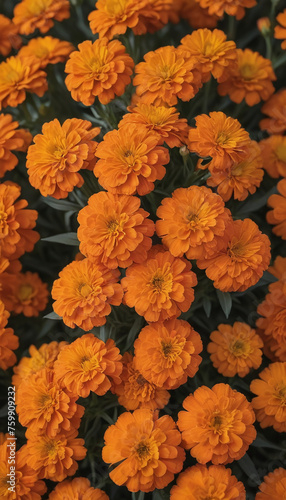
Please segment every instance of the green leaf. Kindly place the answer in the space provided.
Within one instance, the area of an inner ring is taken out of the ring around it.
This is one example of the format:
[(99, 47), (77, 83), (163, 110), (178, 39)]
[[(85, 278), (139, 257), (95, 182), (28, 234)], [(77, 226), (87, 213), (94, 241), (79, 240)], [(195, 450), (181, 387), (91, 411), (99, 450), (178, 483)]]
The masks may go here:
[(222, 309), (226, 317), (227, 318), (228, 318), (232, 307), (232, 298), (229, 292), (223, 292), (219, 290), (216, 290), (216, 293)]
[(44, 316), (43, 318), (53, 320), (60, 320), (62, 319), (58, 314), (57, 315), (54, 311)]
[(78, 212), (81, 208), (80, 206), (75, 203), (65, 200), (58, 200), (54, 198), (50, 197), (41, 197), (41, 199), (44, 203), (53, 208), (57, 210), (63, 211), (67, 211)]
[(240, 208), (235, 214), (236, 217), (244, 217), (251, 214), (252, 212), (256, 211), (265, 206), (266, 206), (268, 199), (271, 195), (277, 193), (277, 189), (275, 185), (274, 187), (265, 194), (262, 197), (259, 192), (257, 195), (250, 196), (250, 200), (240, 206)]
[(132, 346), (137, 335), (141, 329), (143, 325), (144, 321), (144, 318), (141, 316), (137, 316), (134, 323), (129, 332), (126, 341), (126, 350), (127, 350)]
[(209, 318), (210, 316), (212, 305), (210, 299), (207, 297), (203, 297), (202, 304), (207, 317)]
[(269, 441), (262, 436), (260, 435), (258, 435), (254, 442), (250, 445), (260, 448), (267, 448), (279, 450), (285, 450), (285, 447), (281, 446), (279, 446)]
[(246, 453), (239, 461), (238, 459), (238, 463), (241, 468), (245, 473), (251, 480), (253, 483), (258, 485), (261, 483), (261, 479), (257, 470), (253, 462), (250, 458), (248, 454)]
[(63, 233), (48, 237), (44, 238), (42, 238), (42, 241), (46, 241), (51, 242), (65, 244), (65, 245), (78, 246), (79, 242), (77, 237), (77, 233), (73, 232), (69, 232), (67, 233)]

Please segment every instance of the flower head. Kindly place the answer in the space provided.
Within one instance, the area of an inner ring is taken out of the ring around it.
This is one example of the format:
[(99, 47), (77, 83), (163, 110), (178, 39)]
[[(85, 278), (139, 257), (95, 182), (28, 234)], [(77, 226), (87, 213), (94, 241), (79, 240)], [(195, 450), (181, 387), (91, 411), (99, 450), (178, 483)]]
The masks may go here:
[(276, 277), (277, 277), (278, 280), (282, 280), (285, 281), (286, 275), (286, 257), (278, 256), (277, 256), (273, 264), (273, 266), (268, 267), (268, 271)]
[(0, 300), (0, 367), (2, 370), (6, 370), (17, 362), (16, 354), (13, 351), (19, 347), (19, 341), (18, 337), (14, 335), (14, 332), (12, 328), (6, 328), (7, 322), (10, 315), (5, 309), (4, 303)]
[(27, 45), (22, 47), (18, 54), (22, 57), (31, 57), (40, 62), (40, 67), (45, 68), (49, 64), (55, 64), (59, 62), (64, 62), (72, 51), (75, 50), (73, 45), (69, 42), (58, 39), (50, 36), (34, 38), (29, 41)]
[(276, 134), (260, 141), (259, 146), (261, 150), (261, 154), (263, 165), (263, 167), (271, 177), (276, 178), (281, 177), (286, 177), (286, 137), (280, 134)]
[(245, 8), (250, 8), (257, 4), (256, 0), (196, 0), (202, 8), (207, 8), (210, 15), (215, 15), (221, 18), (225, 13), (231, 16), (235, 16), (239, 20), (243, 18), (245, 14)]
[(8, 311), (18, 314), (23, 313), (26, 317), (39, 316), (39, 312), (44, 310), (47, 304), (49, 295), (47, 284), (42, 281), (37, 273), (33, 273), (29, 272), (12, 274), (4, 272), (5, 273), (0, 274), (0, 280), (1, 286), (0, 297), (3, 301)]
[(270, 134), (280, 134), (286, 131), (286, 89), (281, 89), (269, 98), (267, 102), (263, 105), (261, 109), (262, 113), (266, 114), (269, 117), (261, 120), (259, 124), (261, 129), (266, 131)]
[(18, 29), (12, 21), (7, 17), (1, 14), (0, 15), (0, 54), (5, 57), (11, 52), (12, 48), (17, 49), (21, 46), (22, 42), (21, 38), (18, 34)]
[(284, 9), (283, 12), (279, 13), (277, 17), (276, 18), (278, 24), (275, 26), (274, 31), (274, 38), (278, 39), (282, 39), (283, 41), (281, 44), (281, 48), (285, 50), (286, 48), (286, 9)]
[(271, 472), (263, 478), (265, 480), (260, 484), (259, 489), (260, 491), (256, 495), (255, 500), (269, 500), (271, 497), (271, 500), (281, 500), (285, 496), (286, 488), (286, 469), (281, 467)]
[(81, 477), (77, 477), (73, 479), (68, 479), (58, 484), (53, 491), (49, 494), (49, 500), (65, 500), (68, 498), (72, 499), (95, 500), (109, 500), (109, 498), (105, 492), (97, 488), (91, 487), (90, 482), (87, 478)]
[(46, 33), (54, 24), (54, 20), (61, 21), (70, 17), (70, 4), (68, 0), (22, 0), (15, 6), (13, 22), (18, 27), (21, 34), (28, 35), (34, 32), (38, 28), (41, 33)]
[[(193, 29), (208, 28), (216, 28), (219, 18), (214, 14), (209, 14), (208, 8), (202, 8), (199, 3), (195, 0), (181, 0), (179, 4), (179, 14), (180, 18), (186, 19)], [(177, 2), (174, 4), (177, 5)]]
[(277, 187), (279, 194), (274, 194), (270, 196), (267, 203), (273, 210), (269, 211), (266, 216), (267, 222), (274, 225), (272, 230), (275, 235), (280, 236), (284, 241), (286, 238), (286, 179), (282, 179), (282, 180), (278, 182)]
[(13, 117), (9, 114), (0, 114), (0, 177), (3, 177), (6, 172), (14, 169), (14, 168), (18, 163), (18, 158), (11, 151), (26, 151), (27, 148), (32, 140), (32, 135), (26, 130), (18, 128), (19, 126), (18, 121), (13, 121)]

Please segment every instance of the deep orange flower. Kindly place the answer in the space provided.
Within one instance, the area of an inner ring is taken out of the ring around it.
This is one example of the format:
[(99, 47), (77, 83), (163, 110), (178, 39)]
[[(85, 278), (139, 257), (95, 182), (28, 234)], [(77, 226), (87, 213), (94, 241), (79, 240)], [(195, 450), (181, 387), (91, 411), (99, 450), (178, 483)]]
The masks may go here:
[(120, 375), (121, 383), (113, 386), (112, 390), (118, 397), (119, 404), (125, 407), (126, 410), (132, 411), (138, 408), (148, 408), (152, 410), (161, 409), (168, 403), (171, 394), (166, 390), (146, 380), (142, 375), (138, 369), (136, 369), (134, 357), (130, 353), (125, 352), (122, 358), (123, 368), (122, 374)]
[(19, 347), (19, 341), (18, 337), (14, 335), (14, 332), (12, 328), (6, 328), (7, 323), (10, 315), (5, 309), (4, 303), (0, 299), (0, 367), (2, 370), (6, 370), (17, 362), (17, 358), (13, 351)]
[(257, 395), (252, 401), (252, 405), (255, 411), (256, 417), (262, 428), (270, 427), (271, 426), (278, 432), (286, 432), (286, 362), (282, 363), (277, 363), (271, 364), (260, 373), (259, 374), (260, 379), (251, 380), (250, 388), (253, 393)]
[(232, 196), (240, 201), (245, 200), (249, 194), (253, 194), (260, 185), (263, 178), (264, 172), (261, 166), (263, 161), (261, 152), (259, 146), (255, 141), (251, 141), (248, 151), (248, 156), (238, 163), (234, 163), (227, 169), (213, 171), (211, 176), (207, 180), (207, 184), (213, 187), (217, 187), (217, 193), (221, 196), (224, 201), (228, 201)]
[(42, 130), (42, 134), (37, 134), (34, 138), (34, 144), (29, 147), (27, 155), (27, 168), (31, 185), (40, 191), (43, 196), (51, 196), (58, 199), (67, 197), (69, 192), (73, 190), (75, 186), (81, 187), (84, 181), (82, 176), (79, 174), (80, 169), (92, 169), (95, 163), (95, 151), (98, 143), (93, 140), (100, 131), (99, 127), (92, 128), (91, 122), (75, 118), (67, 119), (61, 126), (57, 119), (44, 123)]
[(268, 271), (280, 280), (281, 280), (285, 281), (286, 265), (286, 257), (278, 256), (277, 256), (273, 264), (273, 266), (268, 267)]
[(239, 20), (243, 18), (245, 14), (245, 8), (250, 8), (257, 4), (256, 0), (196, 0), (202, 8), (208, 8), (209, 15), (215, 15), (221, 18), (225, 13), (231, 16), (235, 16)]
[(61, 21), (70, 17), (70, 4), (68, 0), (23, 0), (14, 7), (14, 16), (13, 21), (18, 28), (20, 33), (23, 34), (28, 35), (32, 33), (38, 28), (41, 33), (46, 33), (54, 24), (54, 20)]
[(216, 169), (220, 170), (229, 168), (233, 163), (237, 163), (247, 158), (250, 141), (248, 132), (242, 128), (238, 120), (228, 117), (222, 112), (210, 112), (209, 116), (204, 114), (200, 115), (196, 117), (196, 128), (191, 128), (189, 132), (189, 148), (191, 152), (195, 152), (202, 157), (212, 157), (211, 162), (203, 168), (208, 168), (211, 172)]
[(179, 118), (179, 114), (175, 107), (155, 106), (152, 104), (146, 104), (139, 102), (134, 108), (130, 107), (127, 109), (131, 112), (124, 115), (118, 126), (119, 128), (125, 125), (135, 123), (145, 127), (150, 132), (157, 134), (159, 146), (165, 142), (170, 148), (179, 147), (186, 142), (189, 128), (186, 118)]
[(268, 237), (260, 231), (257, 225), (250, 219), (236, 220), (227, 226), (224, 236), (224, 245), (219, 252), (209, 259), (204, 259), (197, 261), (197, 265), (202, 269), (206, 269), (206, 273), (209, 278), (214, 281), (214, 286), (223, 292), (242, 291), (257, 283), (262, 276), (264, 271), (267, 269), (270, 261), (270, 242)]
[(120, 376), (122, 369), (121, 355), (113, 340), (109, 339), (105, 343), (96, 337), (91, 333), (84, 335), (62, 349), (54, 365), (55, 379), (64, 387), (73, 394), (82, 397), (87, 397), (91, 391), (99, 395), (105, 394), (111, 387), (111, 381), (117, 384), (120, 383)]
[(135, 366), (148, 381), (166, 389), (175, 389), (186, 382), (189, 377), (194, 377), (197, 371), (202, 358), (199, 354), (203, 348), (201, 339), (198, 333), (193, 329), (189, 323), (183, 320), (171, 319), (163, 323), (159, 322), (149, 325), (142, 329), (134, 344), (135, 354)]
[(239, 322), (235, 322), (233, 326), (226, 324), (221, 324), (217, 326), (218, 330), (213, 331), (210, 335), (210, 342), (207, 347), (207, 351), (211, 354), (210, 358), (215, 368), (225, 377), (233, 377), (237, 374), (241, 377), (246, 376), (252, 368), (258, 369), (262, 362), (262, 352), (263, 342), (261, 338), (257, 335), (255, 330), (245, 323)]
[(95, 326), (100, 326), (106, 323), (106, 316), (110, 314), (111, 310), (111, 305), (120, 305), (122, 300), (123, 293), (122, 288), (118, 281), (120, 273), (117, 269), (111, 270), (100, 263), (95, 263), (85, 259), (81, 261), (74, 261), (65, 267), (59, 274), (59, 278), (54, 282), (51, 294), (54, 301), (53, 308), (56, 313), (61, 316), (65, 324), (71, 328), (77, 326), (86, 331), (90, 330)]
[(198, 91), (201, 86), (201, 77), (199, 72), (195, 68), (195, 62), (190, 58), (186, 56), (178, 49), (172, 46), (161, 47), (154, 51), (148, 52), (144, 57), (144, 61), (136, 65), (135, 69), (136, 75), (132, 83), (136, 88), (136, 93), (140, 98), (140, 102), (161, 106), (166, 104), (170, 106), (176, 105), (178, 98), (184, 101), (189, 101)]
[(190, 467), (184, 471), (178, 476), (176, 485), (172, 486), (170, 500), (194, 500), (203, 499), (240, 500), (246, 500), (246, 493), (242, 482), (238, 481), (235, 476), (231, 474), (231, 469), (218, 465), (211, 465), (208, 467), (204, 465), (197, 464), (197, 465)]
[(142, 264), (134, 264), (127, 269), (126, 273), (126, 277), (122, 279), (122, 285), (125, 292), (124, 301), (129, 307), (135, 307), (136, 312), (145, 318), (147, 322), (161, 321), (173, 317), (177, 317), (183, 312), (187, 311), (194, 299), (194, 293), (193, 288), (197, 283), (196, 275), (191, 270), (191, 264), (184, 259), (175, 258), (167, 251), (162, 251), (153, 256), (149, 254), (149, 258)]
[(124, 268), (130, 266), (133, 262), (140, 263), (144, 262), (147, 257), (147, 251), (152, 247), (152, 237), (155, 229), (154, 224), (148, 217), (149, 213), (140, 208), (140, 198), (123, 195), (114, 195), (103, 191), (93, 195), (89, 198), (88, 205), (81, 210), (78, 215), (78, 221), (80, 225), (78, 231), (78, 237), (81, 242), (80, 247), (81, 252), (89, 258), (94, 260), (98, 259), (109, 268), (115, 269), (119, 266)]
[(91, 106), (94, 103), (96, 96), (102, 104), (107, 104), (117, 96), (121, 96), (124, 92), (126, 87), (130, 82), (134, 64), (132, 58), (126, 53), (124, 45), (120, 41), (116, 40), (109, 42), (107, 38), (98, 39), (93, 43), (87, 40), (78, 45), (78, 50), (71, 53), (65, 67), (65, 71), (68, 75), (65, 80), (66, 85), (72, 96), (75, 101), (81, 102), (87, 106)]
[(55, 437), (61, 430), (68, 431), (79, 427), (81, 418), (84, 412), (84, 407), (76, 404), (78, 398), (77, 394), (70, 394), (66, 389), (61, 387), (55, 380), (53, 371), (47, 369), (43, 369), (22, 382), (21, 387), (16, 394), (17, 413), (20, 422), (24, 427), (28, 427), (29, 435), (34, 433), (45, 434), (49, 437)]
[(46, 76), (46, 73), (40, 69), (40, 64), (33, 58), (23, 58), (19, 56), (13, 56), (0, 63), (0, 110), (4, 107), (10, 106), (15, 107), (25, 101), (27, 92), (34, 93), (40, 97), (42, 97), (48, 88)]
[(261, 154), (263, 163), (263, 167), (272, 178), (278, 178), (279, 176), (286, 177), (286, 137), (282, 135), (276, 134), (260, 141), (259, 146), (261, 150)]
[(54, 481), (62, 481), (68, 476), (73, 476), (78, 468), (77, 461), (83, 459), (87, 453), (83, 439), (77, 438), (78, 430), (62, 431), (55, 437), (51, 438), (44, 434), (30, 433), (27, 443), (23, 448), (23, 456), (28, 466), (32, 468), (38, 475), (39, 479), (45, 478)]
[(203, 81), (208, 81), (212, 76), (221, 82), (226, 68), (233, 67), (237, 59), (236, 49), (236, 45), (234, 41), (228, 41), (224, 31), (216, 29), (212, 31), (206, 28), (196, 30), (190, 35), (185, 36), (181, 41), (181, 48), (187, 52), (189, 56), (195, 58), (196, 62), (196, 66), (203, 75)]
[(267, 203), (273, 210), (269, 211), (266, 215), (267, 222), (275, 226), (271, 229), (275, 235), (280, 236), (284, 240), (286, 240), (286, 179), (282, 179), (282, 180), (278, 182), (277, 187), (279, 194), (274, 194), (269, 197)]
[(32, 140), (32, 135), (26, 130), (18, 128), (20, 124), (16, 121), (13, 121), (13, 117), (9, 114), (0, 114), (0, 177), (3, 177), (6, 172), (14, 169), (14, 168), (18, 163), (18, 158), (10, 151), (26, 151), (28, 147)]
[(31, 39), (26, 46), (22, 47), (18, 54), (22, 57), (33, 57), (36, 61), (40, 62), (40, 67), (45, 68), (49, 64), (55, 64), (59, 62), (64, 62), (72, 51), (75, 50), (74, 46), (69, 42), (58, 39), (50, 36), (40, 37)]
[(90, 481), (86, 478), (78, 477), (71, 480), (66, 480), (58, 484), (53, 491), (49, 494), (49, 500), (66, 500), (67, 498), (74, 499), (78, 498), (84, 500), (109, 500), (109, 498), (105, 492), (97, 488), (90, 487)]
[[(219, 19), (215, 14), (210, 15), (207, 8), (203, 8), (198, 4), (196, 0), (181, 0), (179, 6), (179, 14), (180, 18), (186, 19), (189, 23), (193, 29), (208, 28), (215, 28)], [(177, 0), (175, 4), (177, 6)]]
[(42, 281), (37, 273), (33, 273), (29, 272), (23, 273), (12, 274), (4, 272), (0, 276), (0, 283), (2, 288), (0, 291), (0, 297), (8, 311), (18, 314), (23, 313), (26, 317), (39, 316), (39, 312), (45, 310), (48, 300), (49, 294), (47, 284)]
[(21, 46), (22, 42), (21, 38), (18, 34), (18, 29), (10, 19), (4, 15), (0, 14), (0, 54), (5, 57), (11, 52), (12, 48), (17, 49)]
[(251, 405), (243, 394), (233, 389), (227, 384), (220, 383), (215, 385), (211, 388), (204, 386), (199, 387), (194, 393), (189, 395), (183, 402), (183, 406), (186, 411), (179, 412), (178, 417), (178, 426), (182, 433), (182, 444), (187, 449), (191, 449), (190, 453), (199, 463), (204, 464), (210, 461), (216, 465), (230, 463), (243, 457), (250, 445), (256, 437), (256, 431), (254, 426), (255, 416)]
[(286, 9), (284, 9), (283, 12), (279, 13), (277, 17), (276, 18), (278, 24), (275, 26), (274, 31), (274, 38), (278, 39), (282, 39), (284, 41), (280, 44), (282, 49), (286, 49)]
[(162, 200), (161, 205), (157, 210), (157, 216), (163, 219), (156, 222), (156, 231), (163, 243), (175, 257), (182, 257), (185, 252), (187, 259), (207, 258), (205, 256), (210, 256), (217, 251), (218, 241), (224, 234), (226, 227), (230, 220), (230, 213), (225, 207), (222, 198), (204, 186), (197, 186), (193, 185), (188, 188), (180, 188), (175, 190), (172, 194), (172, 198), (166, 198)]
[[(159, 30), (169, 22), (167, 21), (179, 22), (176, 12), (176, 6), (174, 9), (174, 0), (148, 0), (146, 6), (141, 9), (140, 14), (140, 22), (142, 23), (144, 31), (143, 32), (153, 33), (158, 30)], [(138, 30), (135, 28), (134, 33)]]
[(136, 191), (140, 195), (144, 195), (150, 192), (154, 189), (154, 181), (162, 179), (165, 174), (165, 170), (164, 166), (169, 162), (169, 154), (167, 149), (158, 145), (158, 136), (148, 131), (145, 127), (135, 124), (122, 127), (118, 130), (113, 130), (105, 134), (103, 142), (98, 145), (96, 154), (99, 159), (94, 169), (94, 173), (98, 178), (101, 185), (112, 193), (133, 195)]
[(262, 100), (266, 101), (274, 93), (275, 89), (272, 83), (276, 78), (272, 65), (270, 60), (263, 57), (257, 52), (248, 49), (242, 50), (237, 48), (237, 65), (228, 68), (223, 82), (218, 85), (218, 92), (220, 96), (229, 95), (230, 99), (236, 103), (240, 103), (244, 99), (249, 106), (253, 106)]
[(174, 479), (174, 474), (181, 471), (185, 456), (184, 451), (180, 445), (181, 437), (172, 418), (166, 415), (157, 419), (152, 410), (140, 409), (131, 413), (127, 412), (120, 415), (116, 423), (108, 428), (104, 435), (105, 445), (102, 451), (103, 461), (113, 464), (121, 463), (108, 474), (116, 485), (125, 485), (129, 491), (142, 491), (147, 492), (164, 488)]
[(266, 131), (270, 134), (281, 134), (286, 131), (286, 89), (281, 89), (272, 96), (270, 98), (261, 108), (261, 112), (267, 115), (270, 118), (265, 118), (261, 120), (259, 124), (261, 129)]
[(263, 478), (265, 480), (260, 484), (259, 489), (260, 491), (255, 495), (255, 500), (281, 500), (285, 496), (286, 488), (286, 469), (281, 467), (276, 469), (272, 472), (271, 472)]

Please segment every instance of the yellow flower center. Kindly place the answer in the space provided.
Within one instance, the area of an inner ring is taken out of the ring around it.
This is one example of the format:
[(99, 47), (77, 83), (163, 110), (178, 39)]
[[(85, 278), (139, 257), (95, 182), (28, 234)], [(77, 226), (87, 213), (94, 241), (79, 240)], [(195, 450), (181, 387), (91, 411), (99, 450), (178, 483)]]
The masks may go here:
[(117, 229), (119, 225), (118, 221), (114, 219), (112, 219), (107, 222), (107, 227), (109, 232), (112, 233), (116, 232)]
[(278, 146), (275, 151), (276, 155), (277, 156), (279, 160), (286, 163), (286, 142), (285, 144), (283, 143)]
[(151, 438), (146, 438), (139, 441), (139, 442), (135, 447), (134, 451), (136, 457), (140, 464), (141, 469), (147, 466), (149, 461), (153, 459), (158, 459), (159, 457), (158, 447), (156, 442), (153, 437), (149, 437)]
[(211, 414), (209, 421), (209, 428), (212, 429), (215, 434), (217, 434), (221, 435), (226, 433), (231, 428), (233, 419), (233, 415), (228, 412), (224, 414), (223, 414), (219, 412), (221, 411), (217, 410)]
[(89, 284), (85, 283), (81, 283), (78, 288), (78, 290), (81, 296), (85, 298), (88, 297), (93, 290), (93, 289)]
[(228, 255), (232, 258), (235, 259), (240, 257), (243, 256), (244, 252), (244, 248), (242, 244), (238, 242), (232, 245), (231, 243), (230, 243), (228, 251)]
[(254, 78), (256, 71), (256, 70), (255, 66), (249, 64), (245, 64), (240, 67), (240, 72), (244, 80), (251, 80)]
[(81, 358), (80, 363), (82, 369), (85, 373), (88, 372), (92, 371), (96, 369), (100, 366), (99, 363), (98, 357), (97, 356), (93, 356), (90, 358), (87, 356), (85, 356)]
[(59, 160), (65, 157), (66, 153), (66, 148), (64, 146), (56, 145), (53, 151), (53, 156), (58, 160)]
[(126, 8), (126, 6), (129, 2), (129, 0), (106, 0), (104, 9), (107, 14), (111, 17), (120, 17), (125, 12)]
[(174, 362), (182, 352), (185, 343), (175, 338), (171, 338), (167, 340), (162, 340), (161, 345), (162, 353), (164, 358), (173, 364)]
[(282, 406), (286, 406), (286, 385), (282, 383), (277, 386), (276, 385), (275, 392), (275, 397), (280, 401), (280, 405)]
[(0, 211), (0, 229), (2, 229), (6, 227), (7, 223), (6, 221), (7, 221), (8, 216), (6, 212), (1, 210)]
[(38, 405), (42, 410), (47, 409), (51, 407), (53, 403), (53, 401), (52, 397), (48, 394), (41, 394), (38, 401)]
[(172, 290), (173, 281), (172, 278), (172, 274), (169, 272), (158, 269), (154, 275), (152, 277), (149, 283), (149, 285), (154, 293), (162, 293), (169, 294)]
[(146, 379), (138, 372), (139, 374), (137, 378), (136, 379), (137, 384), (140, 386), (141, 386), (145, 385), (146, 381)]
[(102, 74), (108, 55), (108, 49), (104, 46), (99, 48), (95, 54), (87, 62), (88, 66), (91, 71), (93, 77), (97, 78)]
[(221, 146), (227, 146), (229, 141), (229, 137), (226, 133), (222, 132), (218, 134), (217, 139), (217, 143)]
[(28, 284), (24, 284), (19, 287), (18, 296), (19, 300), (22, 302), (26, 301), (30, 299), (34, 291), (34, 290), (32, 286)]
[(35, 0), (30, 2), (29, 1), (28, 12), (31, 14), (35, 16), (37, 16), (44, 12), (51, 3), (52, 0)]
[(61, 442), (59, 442), (54, 439), (50, 439), (44, 443), (44, 450), (45, 452), (51, 460), (55, 459), (58, 454), (59, 456), (59, 453)]
[(236, 357), (240, 357), (244, 358), (248, 357), (250, 350), (250, 345), (249, 343), (244, 341), (241, 339), (237, 339), (231, 344), (229, 348), (231, 353)]

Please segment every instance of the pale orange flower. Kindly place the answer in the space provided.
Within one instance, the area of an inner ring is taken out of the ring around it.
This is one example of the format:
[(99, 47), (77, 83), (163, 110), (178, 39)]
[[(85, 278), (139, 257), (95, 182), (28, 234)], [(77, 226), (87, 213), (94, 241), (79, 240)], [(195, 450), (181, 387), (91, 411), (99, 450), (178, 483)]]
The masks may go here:
[(278, 24), (275, 26), (274, 31), (274, 38), (278, 39), (282, 39), (283, 41), (281, 44), (281, 48), (285, 50), (286, 48), (286, 9), (284, 9), (283, 12), (279, 13), (277, 17), (276, 18)]
[(282, 180), (278, 182), (277, 187), (279, 194), (274, 194), (269, 197), (267, 203), (273, 210), (270, 210), (266, 215), (266, 219), (269, 224), (273, 224), (275, 226), (271, 229), (275, 235), (280, 236), (284, 240), (286, 240), (286, 179), (282, 179)]
[(78, 477), (73, 479), (68, 479), (58, 484), (55, 488), (49, 495), (49, 500), (64, 500), (68, 499), (97, 500), (109, 500), (109, 498), (105, 492), (97, 488), (91, 487), (90, 482), (87, 478), (82, 477)]
[(261, 129), (266, 131), (270, 134), (281, 134), (286, 131), (286, 89), (281, 89), (269, 98), (266, 103), (261, 107), (261, 112), (265, 114), (270, 118), (265, 118), (261, 120), (259, 124)]
[(14, 332), (12, 328), (6, 328), (7, 323), (10, 315), (5, 309), (4, 303), (0, 299), (0, 369), (5, 370), (14, 365), (17, 361), (16, 355), (13, 351), (19, 347), (19, 341), (18, 337), (14, 335)]
[[(216, 28), (219, 18), (215, 14), (210, 15), (207, 8), (203, 8), (198, 4), (196, 0), (181, 0), (179, 6), (179, 16), (182, 18), (187, 20), (193, 29), (208, 28)], [(178, 2), (176, 0), (175, 4), (176, 6)]]
[(271, 472), (263, 478), (263, 482), (260, 484), (259, 489), (260, 491), (255, 495), (255, 500), (280, 500), (285, 497), (286, 489), (286, 469), (281, 467)]
[(49, 64), (55, 64), (59, 62), (65, 62), (71, 52), (75, 50), (74, 46), (69, 42), (58, 39), (50, 36), (40, 37), (31, 39), (26, 46), (23, 46), (18, 53), (18, 56), (25, 57), (33, 57), (36, 61), (40, 62), (40, 67), (45, 68)]
[(231, 16), (235, 16), (239, 20), (243, 18), (245, 14), (245, 8), (250, 8), (257, 4), (256, 0), (196, 0), (202, 8), (207, 8), (210, 15), (215, 15), (221, 18), (225, 13)]
[(45, 33), (54, 25), (54, 21), (62, 21), (70, 17), (70, 4), (68, 0), (22, 0), (15, 6), (13, 22), (19, 28), (19, 32), (22, 34), (28, 35), (32, 33), (38, 28), (41, 33)]
[(280, 134), (276, 134), (260, 141), (259, 145), (261, 152), (263, 167), (272, 178), (278, 178), (279, 176), (286, 177), (286, 137)]
[(0, 15), (0, 54), (5, 57), (11, 52), (12, 48), (17, 49), (21, 46), (22, 42), (21, 38), (18, 34), (18, 29), (12, 21), (7, 17), (1, 14)]
[(32, 135), (26, 130), (19, 128), (19, 123), (13, 120), (13, 117), (9, 114), (0, 114), (0, 177), (3, 177), (6, 172), (14, 169), (14, 168), (18, 163), (18, 158), (11, 151), (26, 151), (28, 147), (32, 140)]
[(45, 309), (48, 301), (49, 294), (47, 284), (42, 281), (37, 273), (33, 273), (29, 272), (12, 274), (4, 272), (5, 273), (0, 274), (0, 281), (2, 289), (0, 291), (0, 297), (8, 311), (18, 314), (22, 313), (27, 317), (35, 317), (39, 316), (39, 313)]

